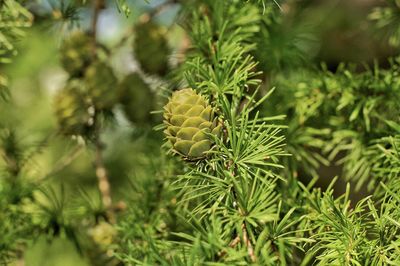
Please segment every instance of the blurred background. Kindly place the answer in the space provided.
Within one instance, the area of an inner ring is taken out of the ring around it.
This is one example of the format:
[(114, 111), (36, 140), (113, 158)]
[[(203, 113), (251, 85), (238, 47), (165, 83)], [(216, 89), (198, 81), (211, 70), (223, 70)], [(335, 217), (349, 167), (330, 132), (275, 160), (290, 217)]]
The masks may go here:
[[(85, 233), (90, 236), (91, 224), (98, 224), (98, 220), (84, 218), (89, 210), (95, 218), (103, 215), (95, 168), (96, 151), (85, 138), (63, 134), (60, 129), (60, 119), (57, 113), (58, 107), (65, 105), (57, 96), (67, 85), (71, 77), (62, 62), (64, 42), (76, 31), (87, 32), (92, 31), (93, 6), (90, 1), (32, 0), (21, 3), (32, 15), (32, 26), (23, 30), (25, 34), (16, 44), (11, 63), (0, 64), (0, 74), (8, 79), (5, 97), (0, 102), (1, 153), (4, 160), (0, 163), (3, 172), (0, 183), (0, 192), (15, 196), (15, 204), (19, 204), (35, 215), (30, 218), (37, 227), (28, 229), (24, 234), (35, 235), (35, 239), (29, 239), (26, 252), (23, 256), (25, 265), (32, 266), (97, 265), (89, 253), (80, 254), (78, 234), (71, 229), (75, 223), (82, 222)], [(99, 55), (111, 68), (115, 77), (110, 89), (133, 86), (135, 91), (128, 95), (123, 88), (122, 98), (102, 116), (102, 139), (104, 165), (108, 172), (113, 202), (122, 204), (122, 210), (133, 185), (138, 179), (149, 180), (149, 185), (154, 185), (160, 176), (156, 169), (161, 164), (166, 164), (162, 132), (152, 130), (161, 120), (160, 114), (147, 115), (151, 111), (161, 109), (164, 102), (166, 91), (180, 86), (170, 73), (177, 74), (190, 44), (181, 25), (185, 20), (180, 11), (184, 1), (148, 1), (138, 0), (120, 1), (105, 1), (98, 14), (97, 35)], [(318, 68), (323, 62), (328, 70), (336, 71), (341, 63), (354, 63), (356, 71), (375, 63), (384, 68), (389, 66), (387, 57), (397, 55), (399, 42), (395, 31), (384, 23), (379, 24), (387, 15), (381, 8), (399, 4), (395, 1), (365, 0), (288, 0), (266, 6), (263, 15), (264, 26), (252, 41), (258, 45), (253, 54), (259, 62), (259, 70), (263, 71), (264, 87), (278, 86), (273, 108), (265, 106), (265, 112), (272, 115), (285, 114), (288, 110), (279, 91), (285, 89), (282, 79), (291, 76), (295, 70)], [(167, 62), (156, 58), (154, 50), (148, 53), (134, 50), (150, 48), (144, 40), (152, 35), (151, 30), (143, 30), (149, 15), (167, 43), (158, 45), (157, 51), (166, 50), (161, 56), (167, 58)], [(319, 173), (328, 180), (341, 172), (341, 167), (331, 167), (318, 168)], [(22, 162), (13, 178), (10, 163), (12, 157), (15, 162)], [(41, 208), (33, 207), (29, 200), (33, 198), (42, 203)], [(44, 183), (39, 192), (26, 184)], [(389, 21), (400, 19), (400, 15), (392, 14)], [(22, 265), (18, 259), (13, 264)], [(139, 115), (141, 109), (147, 111)]]

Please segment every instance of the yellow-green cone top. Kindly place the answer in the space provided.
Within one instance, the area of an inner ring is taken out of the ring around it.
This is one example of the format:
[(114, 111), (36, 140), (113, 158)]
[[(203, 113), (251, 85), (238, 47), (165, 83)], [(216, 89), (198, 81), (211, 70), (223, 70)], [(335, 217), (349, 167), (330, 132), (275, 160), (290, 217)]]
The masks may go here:
[(212, 145), (212, 139), (209, 133), (216, 135), (218, 135), (220, 131), (220, 127), (214, 117), (214, 110), (204, 97), (198, 94), (192, 89), (188, 88), (174, 92), (168, 103), (164, 107), (164, 123), (166, 126), (166, 130), (164, 131), (172, 146), (174, 151), (188, 159), (193, 160), (201, 159), (206, 156), (206, 152), (210, 150)]

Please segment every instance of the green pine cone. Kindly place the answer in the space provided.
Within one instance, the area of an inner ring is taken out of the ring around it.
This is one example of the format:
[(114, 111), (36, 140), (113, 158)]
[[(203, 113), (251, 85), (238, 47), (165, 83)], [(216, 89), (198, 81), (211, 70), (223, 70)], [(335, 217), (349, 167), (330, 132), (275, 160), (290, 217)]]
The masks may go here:
[(206, 152), (210, 150), (212, 145), (212, 140), (208, 134), (209, 133), (216, 135), (219, 135), (220, 131), (220, 125), (217, 125), (217, 119), (214, 118), (214, 110), (208, 103), (204, 97), (198, 94), (192, 89), (189, 88), (174, 92), (168, 103), (164, 106), (164, 124), (166, 125), (166, 129), (164, 132), (172, 145), (174, 151), (179, 154), (190, 160), (196, 160), (204, 158), (206, 156)]
[(89, 96), (93, 102), (93, 104), (97, 110), (109, 110), (116, 104), (118, 100), (117, 83), (117, 79), (114, 74), (112, 68), (103, 62), (95, 62), (86, 69), (85, 76), (85, 82)]
[(110, 223), (106, 222), (101, 222), (93, 228), (89, 230), (89, 234), (94, 242), (98, 245), (103, 248), (106, 248), (112, 244), (116, 237), (117, 232), (116, 230)]
[(168, 70), (168, 56), (170, 52), (164, 28), (150, 21), (144, 23), (138, 24), (135, 29), (136, 34), (134, 42), (134, 49), (135, 57), (138, 61), (144, 71), (151, 74), (165, 75)]
[(55, 98), (54, 104), (55, 114), (58, 124), (60, 132), (65, 135), (86, 135), (90, 131), (93, 121), (93, 115), (89, 113), (90, 106), (86, 100), (82, 92), (81, 88), (81, 84), (77, 80), (73, 80), (68, 83), (66, 87), (59, 91)]
[(127, 118), (133, 123), (141, 125), (149, 124), (150, 121), (151, 123), (152, 117), (150, 113), (153, 109), (154, 103), (155, 98), (150, 88), (140, 76), (140, 75), (136, 73), (128, 74), (119, 85), (120, 97), (120, 101), (123, 107), (124, 112)]
[(73, 77), (78, 77), (82, 76), (86, 67), (88, 67), (92, 60), (93, 50), (93, 42), (91, 38), (83, 32), (77, 31), (72, 34), (69, 38), (64, 41), (61, 47), (61, 63), (64, 69)]

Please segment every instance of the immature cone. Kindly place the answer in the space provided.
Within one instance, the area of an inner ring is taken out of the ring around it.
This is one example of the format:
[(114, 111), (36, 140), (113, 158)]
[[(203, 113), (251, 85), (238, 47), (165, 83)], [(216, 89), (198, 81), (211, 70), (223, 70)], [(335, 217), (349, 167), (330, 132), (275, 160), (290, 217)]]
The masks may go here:
[(90, 110), (90, 106), (86, 100), (81, 89), (81, 85), (78, 81), (74, 80), (68, 83), (66, 87), (59, 91), (55, 98), (54, 106), (55, 110), (55, 114), (61, 134), (62, 133), (65, 135), (86, 135), (91, 128), (93, 121), (92, 115), (89, 110)]
[(153, 110), (154, 102), (154, 96), (150, 88), (140, 76), (140, 75), (136, 73), (132, 73), (125, 77), (119, 86), (120, 94), (120, 101), (123, 107), (124, 112), (129, 120), (133, 123), (141, 125), (148, 124), (152, 119), (150, 112)]
[(94, 242), (98, 245), (102, 247), (106, 247), (110, 246), (113, 242), (116, 236), (117, 232), (115, 228), (110, 224), (106, 222), (101, 222), (93, 228), (89, 230), (89, 234), (92, 238)]
[(118, 99), (117, 86), (117, 79), (114, 74), (112, 69), (105, 63), (100, 61), (94, 63), (88, 67), (85, 73), (85, 82), (87, 89), (89, 98), (91, 98), (96, 109), (99, 110), (111, 109), (116, 103)]
[(135, 57), (138, 61), (144, 71), (153, 74), (163, 75), (167, 72), (168, 68), (168, 56), (170, 52), (165, 34), (166, 30), (162, 27), (150, 21), (144, 23), (138, 24), (135, 29), (136, 34), (134, 42), (134, 49)]
[(91, 38), (83, 32), (77, 31), (72, 34), (69, 38), (64, 41), (61, 47), (61, 63), (64, 69), (73, 77), (79, 77), (83, 75), (85, 69), (90, 63), (92, 59), (93, 52), (93, 48), (94, 44)]
[(219, 135), (220, 127), (217, 123), (217, 119), (214, 118), (214, 110), (208, 103), (205, 98), (198, 94), (193, 90), (189, 88), (174, 92), (169, 101), (164, 108), (164, 123), (167, 127), (164, 132), (172, 145), (174, 151), (191, 160), (201, 159), (206, 156), (206, 152), (210, 150), (212, 145), (212, 138), (209, 134)]

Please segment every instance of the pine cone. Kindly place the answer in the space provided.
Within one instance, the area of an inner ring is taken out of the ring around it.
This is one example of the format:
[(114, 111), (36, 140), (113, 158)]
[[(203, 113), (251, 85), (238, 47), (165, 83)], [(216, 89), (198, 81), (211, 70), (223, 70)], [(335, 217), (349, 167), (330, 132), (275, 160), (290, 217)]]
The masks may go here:
[(164, 108), (164, 123), (167, 127), (164, 132), (172, 145), (174, 151), (190, 160), (195, 160), (204, 158), (206, 156), (206, 152), (211, 150), (212, 140), (208, 134), (219, 135), (220, 127), (217, 123), (217, 119), (214, 119), (214, 110), (208, 103), (205, 98), (198, 94), (193, 89), (184, 89), (179, 91), (174, 92), (169, 101)]
[(55, 114), (61, 134), (62, 133), (65, 135), (86, 135), (90, 131), (93, 121), (93, 116), (89, 111), (90, 106), (86, 100), (85, 95), (83, 95), (79, 81), (73, 80), (68, 83), (67, 86), (58, 93), (55, 98), (54, 106), (55, 110)]
[(79, 77), (83, 75), (85, 68), (89, 66), (89, 65), (92, 60), (93, 48), (94, 44), (91, 38), (83, 32), (77, 31), (72, 34), (69, 38), (65, 40), (61, 47), (61, 63), (65, 70), (73, 77)]
[(150, 21), (137, 25), (135, 30), (136, 34), (134, 44), (134, 49), (135, 57), (140, 64), (142, 69), (146, 72), (153, 74), (164, 75), (168, 70), (168, 56), (170, 52), (168, 45), (164, 28)]
[(120, 101), (123, 106), (123, 109), (128, 119), (133, 123), (141, 125), (149, 124), (152, 119), (150, 112), (152, 111), (154, 104), (154, 96), (150, 88), (140, 76), (140, 75), (136, 73), (132, 73), (124, 78), (124, 80), (120, 83), (119, 87), (120, 95)]
[(116, 103), (118, 99), (117, 86), (117, 79), (114, 74), (112, 69), (104, 62), (95, 62), (86, 69), (85, 76), (85, 83), (87, 87), (89, 97), (91, 98), (96, 109), (99, 110), (111, 109)]
[(110, 224), (106, 222), (101, 222), (93, 228), (89, 230), (89, 234), (92, 238), (95, 243), (100, 246), (105, 248), (111, 245), (115, 239), (116, 237), (117, 232), (115, 228)]

